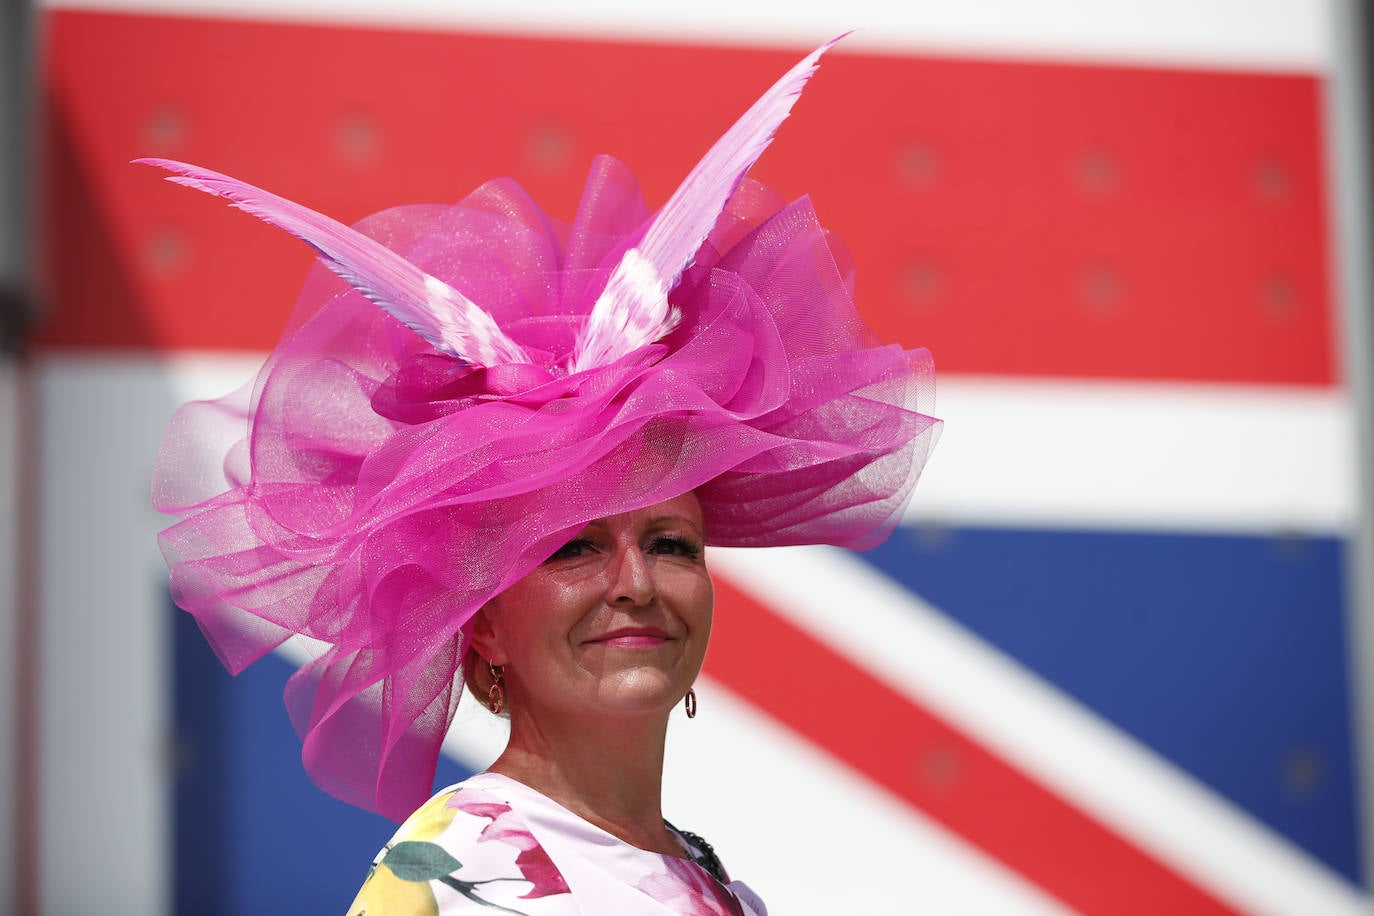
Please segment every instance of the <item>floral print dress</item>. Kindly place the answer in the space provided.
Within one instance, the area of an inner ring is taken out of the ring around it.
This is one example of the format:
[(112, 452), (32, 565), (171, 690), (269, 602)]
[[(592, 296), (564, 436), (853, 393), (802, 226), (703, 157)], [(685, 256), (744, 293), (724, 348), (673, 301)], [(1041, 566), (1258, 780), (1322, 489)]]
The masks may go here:
[(347, 916), (435, 916), (460, 913), (535, 916), (768, 916), (764, 905), (742, 881), (718, 881), (702, 864), (711, 854), (674, 830), (690, 860), (637, 849), (586, 821), (531, 788), (500, 774), (482, 773), (439, 792), (405, 822), (375, 860)]

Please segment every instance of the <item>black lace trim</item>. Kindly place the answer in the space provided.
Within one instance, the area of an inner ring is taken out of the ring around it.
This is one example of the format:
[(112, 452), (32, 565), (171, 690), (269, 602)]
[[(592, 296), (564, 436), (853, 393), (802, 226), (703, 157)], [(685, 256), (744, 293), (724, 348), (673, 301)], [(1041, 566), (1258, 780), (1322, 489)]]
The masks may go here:
[(722, 863), (710, 843), (697, 834), (677, 828), (665, 819), (664, 823), (672, 831), (686, 840), (689, 845), (687, 851), (693, 860), (722, 884), (727, 884), (727, 876)]

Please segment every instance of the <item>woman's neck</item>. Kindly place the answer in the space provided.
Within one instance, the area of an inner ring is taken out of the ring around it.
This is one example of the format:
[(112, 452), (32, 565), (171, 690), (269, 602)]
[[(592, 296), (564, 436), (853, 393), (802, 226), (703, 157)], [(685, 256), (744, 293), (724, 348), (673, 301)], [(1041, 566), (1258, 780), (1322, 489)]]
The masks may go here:
[(593, 721), (538, 722), (513, 714), (511, 737), (505, 751), (490, 769), (539, 791), (596, 826), (639, 848), (681, 857), (684, 853), (664, 826), (661, 808), (662, 775), (667, 717), (609, 722), (602, 716)]

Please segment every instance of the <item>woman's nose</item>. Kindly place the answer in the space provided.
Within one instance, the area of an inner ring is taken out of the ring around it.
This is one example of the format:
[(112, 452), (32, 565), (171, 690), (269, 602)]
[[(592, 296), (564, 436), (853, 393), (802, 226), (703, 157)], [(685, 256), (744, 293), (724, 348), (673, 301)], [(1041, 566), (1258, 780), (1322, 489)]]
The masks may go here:
[(655, 598), (655, 587), (652, 574), (644, 554), (637, 546), (621, 550), (614, 559), (612, 564), (610, 585), (607, 596), (608, 602), (614, 604), (627, 602), (635, 606), (643, 606), (648, 604)]

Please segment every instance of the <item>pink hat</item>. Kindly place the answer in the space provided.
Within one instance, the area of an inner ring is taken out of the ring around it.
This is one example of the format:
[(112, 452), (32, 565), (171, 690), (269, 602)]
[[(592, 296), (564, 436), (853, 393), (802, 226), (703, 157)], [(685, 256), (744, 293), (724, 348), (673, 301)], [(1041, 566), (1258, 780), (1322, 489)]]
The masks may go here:
[(251, 387), (227, 398), (182, 406), (165, 435), (154, 478), (153, 504), (182, 519), (160, 535), (175, 601), (195, 616), (223, 663), (235, 673), (296, 633), (312, 638), (318, 656), (292, 677), (284, 694), (310, 776), (331, 795), (400, 820), (430, 795), (438, 750), (461, 696), (466, 624), (484, 603), (539, 564), (588, 521), (696, 491), (711, 545), (747, 546), (823, 543), (863, 548), (879, 543), (899, 520), (940, 427), (930, 415), (935, 377), (927, 351), (880, 345), (855, 312), (850, 271), (805, 199), (790, 204), (744, 176), (784, 119), (828, 44), (801, 61), (723, 136), (657, 214), (650, 213), (628, 168), (608, 156), (595, 160), (572, 226), (553, 220), (508, 179), (486, 183), (457, 205), (395, 207), (351, 228), (234, 179), (185, 164), (145, 159), (179, 174), (170, 180), (213, 193), (305, 240), (321, 254), (285, 333)]

